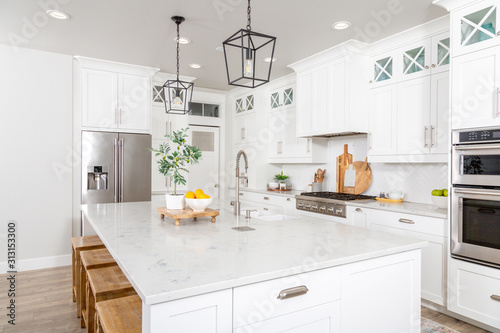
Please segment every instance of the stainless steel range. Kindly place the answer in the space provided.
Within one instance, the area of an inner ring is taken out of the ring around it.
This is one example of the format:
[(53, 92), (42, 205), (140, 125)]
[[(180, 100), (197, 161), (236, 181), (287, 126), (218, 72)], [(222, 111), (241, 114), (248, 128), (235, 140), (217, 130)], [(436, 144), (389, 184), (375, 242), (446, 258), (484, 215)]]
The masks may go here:
[(358, 194), (348, 194), (333, 192), (306, 192), (296, 196), (296, 209), (301, 210), (308, 211), (328, 215), (346, 218), (346, 202), (356, 200), (374, 200), (375, 196), (362, 195)]

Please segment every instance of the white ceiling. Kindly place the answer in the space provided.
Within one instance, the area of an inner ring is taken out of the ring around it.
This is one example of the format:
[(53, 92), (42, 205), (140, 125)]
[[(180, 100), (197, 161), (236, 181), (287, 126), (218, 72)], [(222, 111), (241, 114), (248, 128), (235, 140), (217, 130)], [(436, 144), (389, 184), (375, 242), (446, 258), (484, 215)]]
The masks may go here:
[[(195, 86), (226, 90), (233, 89), (227, 83), (223, 53), (214, 50), (229, 36), (246, 25), (246, 11), (247, 1), (242, 0), (0, 0), (0, 44), (12, 44), (12, 39), (19, 38), (14, 43), (23, 47), (73, 55), (77, 55), (161, 68), (162, 72), (175, 73), (175, 25), (169, 18), (174, 15), (182, 15), (187, 19), (180, 27), (181, 35), (192, 39), (192, 44), (181, 46), (181, 75), (196, 77)], [(292, 72), (287, 65), (352, 38), (367, 42), (375, 41), (447, 14), (445, 10), (432, 4), (432, 0), (254, 0), (252, 4), (252, 30), (277, 37), (275, 56), (279, 59), (273, 65), (272, 78), (277, 78)], [(44, 13), (43, 3), (52, 4), (47, 10), (55, 6), (71, 15), (71, 19), (67, 21), (49, 19)], [(332, 23), (341, 20), (351, 21), (352, 25), (350, 29), (342, 31), (331, 30)], [(204, 67), (197, 70), (187, 67), (191, 63), (199, 63)], [(369, 40), (360, 35), (359, 31), (367, 31)], [(27, 22), (37, 24), (30, 30)], [(381, 13), (390, 15), (375, 15)]]

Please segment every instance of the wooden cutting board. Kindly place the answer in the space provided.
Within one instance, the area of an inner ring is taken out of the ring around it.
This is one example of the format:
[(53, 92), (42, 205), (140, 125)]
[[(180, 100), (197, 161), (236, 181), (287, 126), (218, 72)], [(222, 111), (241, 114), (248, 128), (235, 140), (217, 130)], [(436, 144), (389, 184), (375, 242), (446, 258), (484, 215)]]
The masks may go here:
[(200, 212), (194, 212), (192, 209), (188, 208), (181, 210), (173, 210), (163, 207), (157, 208), (157, 212), (161, 214), (161, 218), (164, 218), (166, 216), (175, 220), (175, 225), (180, 226), (180, 219), (193, 218), (196, 222), (198, 217), (212, 217), (211, 222), (215, 222), (216, 218), (215, 217), (219, 215), (219, 211), (212, 209), (208, 208), (204, 211)]
[(353, 164), (353, 159), (352, 155), (348, 153), (348, 146), (346, 143), (344, 146), (344, 153), (341, 155), (337, 157), (337, 173), (336, 177), (337, 183), (336, 192), (343, 193), (344, 185), (345, 170), (347, 170), (348, 169), (350, 164)]
[(355, 183), (355, 187), (344, 187), (343, 189), (344, 193), (356, 194), (360, 194), (367, 190), (371, 182), (371, 171), (368, 164), (367, 159), (363, 162), (361, 161), (357, 161), (353, 163), (353, 168), (356, 172)]

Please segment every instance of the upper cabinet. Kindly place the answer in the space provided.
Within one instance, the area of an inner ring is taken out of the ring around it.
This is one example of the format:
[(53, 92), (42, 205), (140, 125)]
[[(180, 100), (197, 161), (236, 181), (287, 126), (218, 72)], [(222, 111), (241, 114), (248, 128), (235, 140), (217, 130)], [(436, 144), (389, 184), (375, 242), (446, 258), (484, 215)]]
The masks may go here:
[(500, 44), (500, 17), (498, 5), (498, 0), (484, 0), (475, 3), (464, 8), (454, 11), (451, 16), (452, 24), (453, 56), (457, 56), (472, 52)]
[(236, 114), (244, 113), (250, 111), (254, 110), (255, 105), (255, 101), (253, 93), (249, 95), (246, 95), (236, 98), (235, 103), (235, 110)]
[(144, 133), (151, 133), (151, 100), (152, 82), (151, 78), (156, 69), (137, 66), (113, 63), (86, 58), (76, 57), (78, 64), (75, 86), (77, 111), (81, 116), (81, 127), (104, 131), (120, 131)]
[(441, 34), (431, 37), (431, 74), (435, 74), (443, 72), (449, 71), (451, 54), (450, 35), (449, 31)]
[(293, 86), (288, 86), (283, 88), (272, 91), (269, 95), (269, 106), (271, 110), (276, 110), (286, 107), (284, 108), (295, 106), (295, 99), (294, 95), (295, 87)]
[(431, 50), (431, 39), (425, 39), (406, 45), (398, 51), (400, 61), (398, 65), (398, 69), (400, 73), (399, 80), (403, 81), (425, 76), (430, 74)]
[(371, 78), (369, 82), (373, 86), (380, 86), (393, 83), (396, 81), (396, 67), (395, 63), (397, 58), (397, 52), (393, 51), (391, 52), (382, 54), (378, 56), (374, 57), (370, 60), (371, 68), (370, 66), (371, 74)]
[(297, 105), (297, 133), (298, 137), (328, 136), (353, 133), (366, 133), (368, 128), (368, 100), (367, 96), (368, 88), (365, 79), (368, 60), (366, 56), (347, 49), (346, 44), (341, 47), (334, 48), (315, 56), (290, 65), (297, 73), (297, 89), (296, 93)]

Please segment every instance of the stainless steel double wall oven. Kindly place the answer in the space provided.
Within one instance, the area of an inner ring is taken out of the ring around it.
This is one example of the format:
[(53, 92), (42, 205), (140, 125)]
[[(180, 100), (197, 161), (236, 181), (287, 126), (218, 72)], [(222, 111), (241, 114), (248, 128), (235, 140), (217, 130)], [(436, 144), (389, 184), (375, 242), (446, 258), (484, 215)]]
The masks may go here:
[(452, 135), (452, 181), (453, 187), (451, 195), (451, 255), (456, 258), (475, 262), (495, 267), (500, 268), (500, 128), (487, 128), (481, 129), (455, 131)]

